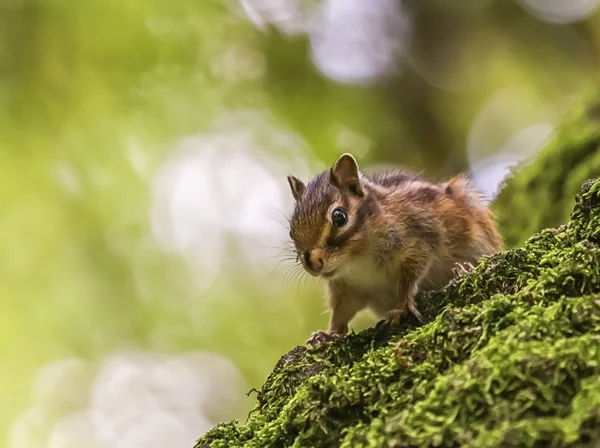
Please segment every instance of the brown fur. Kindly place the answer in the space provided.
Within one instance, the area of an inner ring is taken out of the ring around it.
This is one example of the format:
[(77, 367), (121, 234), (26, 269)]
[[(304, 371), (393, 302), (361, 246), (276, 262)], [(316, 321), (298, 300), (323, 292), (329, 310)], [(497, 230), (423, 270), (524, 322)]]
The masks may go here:
[[(456, 275), (456, 266), (474, 264), (481, 256), (493, 254), (503, 248), (502, 238), (498, 231), (492, 214), (477, 191), (469, 185), (469, 179), (460, 175), (444, 183), (434, 183), (408, 171), (388, 170), (368, 175), (361, 174), (354, 158), (349, 154), (343, 154), (332, 169), (316, 176), (306, 185), (291, 176), (290, 185), (297, 202), (292, 216), (290, 235), (305, 269), (313, 275), (323, 277), (328, 282), (329, 302), (332, 313), (329, 331), (314, 332), (308, 342), (314, 344), (345, 335), (349, 324), (358, 311), (368, 307), (391, 322), (396, 322), (408, 309), (420, 319), (420, 314), (414, 305), (413, 300), (418, 291), (442, 288)], [(338, 207), (345, 209), (348, 223), (339, 228), (332, 224), (331, 212)]]

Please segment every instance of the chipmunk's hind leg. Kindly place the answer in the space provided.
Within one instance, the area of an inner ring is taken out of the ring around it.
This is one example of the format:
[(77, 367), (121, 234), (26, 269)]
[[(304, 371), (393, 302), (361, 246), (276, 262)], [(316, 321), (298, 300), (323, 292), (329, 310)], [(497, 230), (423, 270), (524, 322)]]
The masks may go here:
[(415, 283), (409, 290), (410, 292), (406, 294), (399, 305), (395, 308), (389, 311), (387, 319), (380, 321), (376, 326), (382, 326), (380, 325), (389, 326), (396, 325), (409, 313), (413, 315), (421, 322), (423, 321), (423, 317), (417, 308), (415, 303), (414, 298), (418, 292), (418, 284)]
[(409, 301), (405, 301), (403, 306), (399, 306), (393, 309), (388, 312), (388, 317), (379, 321), (375, 326), (375, 330), (381, 331), (385, 331), (394, 326), (400, 323), (403, 317), (407, 315), (409, 312), (416, 316), (421, 322), (422, 317), (421, 313), (417, 309), (413, 302)]
[[(415, 302), (415, 298), (419, 291), (419, 285), (427, 276), (429, 272), (431, 264), (431, 260), (422, 260), (411, 264), (413, 269), (402, 272), (398, 286), (398, 303), (396, 307), (389, 311), (387, 319), (377, 324), (377, 326), (389, 326), (398, 324), (402, 318), (409, 313), (415, 316), (419, 322), (423, 322), (423, 316), (417, 308)], [(416, 265), (421, 267), (415, 270)]]

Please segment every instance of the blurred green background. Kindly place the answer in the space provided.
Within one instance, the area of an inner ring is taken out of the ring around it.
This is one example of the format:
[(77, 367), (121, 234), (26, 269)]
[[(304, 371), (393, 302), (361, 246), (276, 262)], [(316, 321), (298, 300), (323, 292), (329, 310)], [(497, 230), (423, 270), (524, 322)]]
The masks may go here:
[[(278, 358), (328, 322), (322, 288), (315, 280), (297, 277), (285, 257), (285, 217), (292, 205), (285, 178), (290, 173), (305, 178), (330, 164), (342, 151), (353, 151), (362, 165), (399, 164), (438, 179), (468, 169), (491, 199), (509, 166), (533, 160), (574, 97), (597, 84), (600, 35), (599, 1), (379, 0), (373, 2), (273, 0), (130, 1), (4, 0), (0, 4), (0, 230), (0, 440), (10, 448), (105, 446), (191, 446), (195, 437), (219, 421), (245, 417), (254, 401), (244, 393), (260, 386)], [(375, 322), (367, 314), (354, 323), (355, 330)]]

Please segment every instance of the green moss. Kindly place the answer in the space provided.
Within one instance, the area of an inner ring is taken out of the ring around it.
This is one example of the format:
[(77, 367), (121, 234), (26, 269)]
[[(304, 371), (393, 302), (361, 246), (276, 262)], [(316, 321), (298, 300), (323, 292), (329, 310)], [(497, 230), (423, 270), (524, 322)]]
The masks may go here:
[(441, 291), (421, 295), (416, 299), (428, 322), (420, 326), (413, 318), (392, 329), (372, 328), (316, 349), (296, 348), (281, 359), (257, 396), (257, 405), (244, 426), (234, 422), (217, 426), (199, 439), (195, 447), (396, 447), (599, 446), (600, 436), (600, 180), (585, 182), (567, 225), (539, 233), (525, 242), (524, 246), (483, 259), (472, 272), (457, 279)]
[[(573, 198), (583, 182), (600, 174), (600, 104), (595, 100), (581, 102), (572, 106), (561, 126), (557, 128), (549, 142), (541, 151), (535, 162), (524, 167), (515, 167), (515, 172), (511, 175), (494, 201), (492, 207), (497, 217), (500, 228), (508, 248), (520, 245), (532, 234), (546, 228), (566, 223), (573, 205)], [(597, 93), (589, 98), (598, 98)]]

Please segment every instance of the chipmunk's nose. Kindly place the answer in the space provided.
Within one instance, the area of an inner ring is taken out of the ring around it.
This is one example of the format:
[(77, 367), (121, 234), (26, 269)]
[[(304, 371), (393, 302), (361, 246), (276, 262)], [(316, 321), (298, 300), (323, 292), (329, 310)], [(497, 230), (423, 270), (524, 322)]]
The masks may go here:
[(322, 255), (322, 251), (318, 249), (311, 250), (306, 250), (304, 253), (304, 257), (305, 263), (309, 270), (316, 274), (320, 273), (323, 269), (324, 265), (324, 261)]

